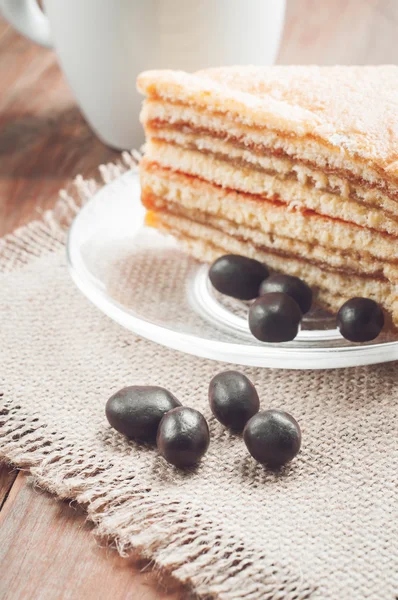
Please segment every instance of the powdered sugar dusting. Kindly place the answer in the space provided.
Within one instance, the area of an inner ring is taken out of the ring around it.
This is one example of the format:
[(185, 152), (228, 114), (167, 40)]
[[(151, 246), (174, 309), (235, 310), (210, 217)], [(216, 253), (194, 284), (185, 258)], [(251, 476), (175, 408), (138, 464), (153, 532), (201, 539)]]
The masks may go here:
[(346, 135), (338, 133), (333, 133), (328, 139), (329, 142), (334, 145), (343, 149), (349, 150), (350, 152), (354, 152), (355, 150), (355, 142)]
[(169, 71), (155, 71), (144, 73), (138, 80), (139, 90), (148, 95), (156, 95), (177, 101), (207, 107), (209, 111), (218, 111), (231, 116), (236, 120), (252, 127), (265, 127), (300, 137), (310, 136), (348, 156), (363, 160), (390, 178), (398, 178), (398, 136), (397, 132), (398, 114), (398, 67), (391, 65), (374, 66), (338, 66), (330, 67), (308, 66), (285, 66), (265, 67), (243, 66), (210, 69), (191, 75), (185, 73)]

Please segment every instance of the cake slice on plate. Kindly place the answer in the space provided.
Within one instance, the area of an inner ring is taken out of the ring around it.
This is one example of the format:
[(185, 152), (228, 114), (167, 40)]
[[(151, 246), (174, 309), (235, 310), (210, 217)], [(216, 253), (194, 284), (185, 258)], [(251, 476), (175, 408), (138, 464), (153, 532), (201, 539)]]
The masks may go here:
[(148, 71), (138, 77), (138, 88), (146, 96), (141, 117), (147, 139), (145, 156), (141, 164), (142, 203), (149, 209), (148, 220), (150, 224), (179, 238), (190, 253), (200, 260), (209, 261), (228, 253), (245, 255), (265, 262), (272, 270), (301, 277), (314, 288), (319, 306), (337, 311), (344, 301), (355, 296), (367, 297), (379, 302), (398, 327), (398, 66), (351, 67), (281, 66), (277, 67), (237, 67), (212, 69), (191, 74), (172, 71)]

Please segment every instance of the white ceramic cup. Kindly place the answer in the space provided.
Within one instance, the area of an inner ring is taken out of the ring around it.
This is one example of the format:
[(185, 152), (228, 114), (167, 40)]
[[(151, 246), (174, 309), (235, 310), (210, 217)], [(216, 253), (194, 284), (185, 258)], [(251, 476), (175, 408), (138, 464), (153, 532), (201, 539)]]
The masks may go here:
[(136, 77), (142, 70), (166, 68), (192, 71), (213, 66), (240, 64), (272, 64), (275, 60), (283, 28), (286, 0), (44, 0), (44, 14), (35, 0), (0, 0), (3, 16), (23, 34), (34, 41), (45, 46), (54, 46), (61, 66), (85, 117), (98, 136), (109, 146), (127, 149), (139, 146), (144, 139), (138, 118), (141, 100), (136, 90)]

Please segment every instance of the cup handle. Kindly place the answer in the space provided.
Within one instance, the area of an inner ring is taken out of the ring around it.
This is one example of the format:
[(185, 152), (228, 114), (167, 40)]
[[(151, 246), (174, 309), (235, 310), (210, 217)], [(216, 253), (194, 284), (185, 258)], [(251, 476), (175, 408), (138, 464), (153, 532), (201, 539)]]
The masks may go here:
[(12, 25), (22, 34), (33, 41), (45, 47), (52, 47), (50, 28), (49, 21), (47, 17), (40, 8), (36, 0), (0, 0), (0, 9), (5, 19)]

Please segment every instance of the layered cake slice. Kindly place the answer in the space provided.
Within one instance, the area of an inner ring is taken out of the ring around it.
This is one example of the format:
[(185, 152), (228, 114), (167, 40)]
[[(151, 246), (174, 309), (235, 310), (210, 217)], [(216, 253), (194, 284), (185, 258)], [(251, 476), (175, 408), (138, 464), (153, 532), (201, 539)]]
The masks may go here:
[(336, 311), (344, 301), (354, 296), (368, 297), (380, 303), (398, 327), (398, 68), (394, 66), (362, 67), (239, 67), (212, 69), (191, 74), (171, 71), (148, 71), (139, 76), (138, 88), (146, 96), (141, 117), (147, 139), (145, 156), (141, 164), (142, 202), (149, 209), (148, 223), (176, 236), (193, 256), (204, 261), (212, 261), (224, 253), (240, 254), (263, 261), (274, 271), (299, 276), (314, 288), (319, 306)]

